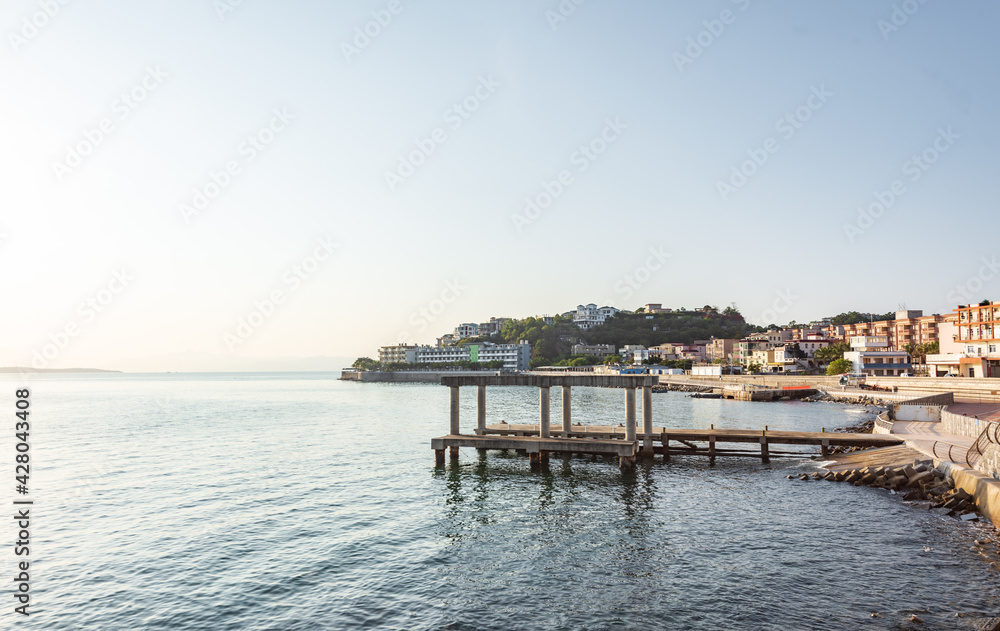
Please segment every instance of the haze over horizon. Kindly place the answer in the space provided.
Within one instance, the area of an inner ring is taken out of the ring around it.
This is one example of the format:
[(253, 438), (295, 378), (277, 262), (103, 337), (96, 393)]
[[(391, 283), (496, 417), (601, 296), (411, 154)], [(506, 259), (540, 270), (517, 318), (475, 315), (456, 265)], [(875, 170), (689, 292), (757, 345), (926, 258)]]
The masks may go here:
[(946, 314), (965, 302), (1000, 298), (996, 177), (998, 162), (996, 44), (992, 33), (1000, 6), (987, 2), (851, 1), (828, 5), (730, 0), (667, 6), (649, 1), (548, 0), (476, 3), (369, 0), (344, 6), (304, 0), (289, 3), (225, 0), (143, 3), (12, 0), (0, 8), (2, 97), (0, 101), (0, 288), (8, 301), (0, 316), (0, 365), (27, 365), (48, 346), (47, 368), (144, 366), (177, 371), (208, 364), (280, 366), (291, 359), (376, 356), (378, 346), (403, 340), (429, 343), (462, 322), (561, 313), (592, 301), (630, 310), (652, 301), (673, 308), (736, 304), (750, 323), (804, 322), (850, 310), (884, 313), (901, 307)]

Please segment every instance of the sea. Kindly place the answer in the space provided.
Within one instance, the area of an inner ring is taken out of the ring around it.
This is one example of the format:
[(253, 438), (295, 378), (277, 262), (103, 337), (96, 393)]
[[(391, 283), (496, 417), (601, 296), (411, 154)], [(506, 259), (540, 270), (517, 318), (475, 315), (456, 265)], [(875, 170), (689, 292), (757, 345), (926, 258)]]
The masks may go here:
[[(655, 458), (624, 475), (611, 458), (553, 456), (546, 470), (532, 471), (523, 454), (462, 450), (460, 459), (436, 468), (430, 439), (448, 433), (448, 389), (433, 384), (380, 384), (339, 381), (339, 373), (44, 374), (30, 379), (30, 493), (15, 494), (15, 390), (25, 386), (15, 374), (0, 377), (9, 419), (0, 441), (0, 462), (6, 462), (6, 502), (30, 500), (30, 616), (14, 612), (17, 566), (12, 519), (0, 520), (3, 629), (185, 630), (782, 629), (970, 629), (976, 618), (1000, 614), (1000, 565), (976, 543), (984, 527), (912, 508), (888, 491), (823, 481), (787, 480), (786, 475), (816, 470), (815, 450), (764, 464), (753, 458), (720, 458), (715, 466), (695, 457)], [(656, 426), (817, 430), (848, 426), (872, 415), (863, 407), (829, 403), (709, 401), (671, 392), (652, 395)], [(625, 418), (622, 391), (574, 388), (574, 419), (586, 424), (616, 424)], [(490, 422), (535, 422), (539, 409), (536, 389), (490, 388), (486, 400)], [(462, 424), (469, 432), (475, 424), (475, 390), (462, 392)], [(553, 395), (553, 418), (559, 418), (559, 396)]]

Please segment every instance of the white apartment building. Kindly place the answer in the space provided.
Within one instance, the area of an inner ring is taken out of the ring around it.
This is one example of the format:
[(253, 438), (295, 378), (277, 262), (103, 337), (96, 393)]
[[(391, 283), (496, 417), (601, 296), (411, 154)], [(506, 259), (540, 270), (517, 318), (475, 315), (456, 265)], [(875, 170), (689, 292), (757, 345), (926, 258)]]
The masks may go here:
[(599, 307), (593, 303), (586, 305), (578, 305), (576, 311), (567, 312), (566, 316), (571, 316), (575, 324), (582, 329), (586, 330), (604, 323), (607, 318), (612, 317), (620, 310), (610, 306)]
[(475, 323), (464, 323), (456, 327), (453, 334), (456, 339), (460, 339), (476, 337), (479, 335), (479, 325)]
[(480, 362), (504, 361), (503, 368), (509, 370), (528, 370), (531, 356), (531, 347), (525, 340), (517, 344), (498, 344), (486, 343), (439, 347), (423, 346), (407, 351), (407, 363), (441, 363), (467, 361)]
[(844, 353), (844, 358), (852, 362), (853, 366), (852, 372), (864, 374), (870, 376), (896, 376), (912, 369), (908, 354), (904, 351), (890, 350), (888, 335), (875, 335), (873, 336), (852, 336), (849, 341), (853, 351)]

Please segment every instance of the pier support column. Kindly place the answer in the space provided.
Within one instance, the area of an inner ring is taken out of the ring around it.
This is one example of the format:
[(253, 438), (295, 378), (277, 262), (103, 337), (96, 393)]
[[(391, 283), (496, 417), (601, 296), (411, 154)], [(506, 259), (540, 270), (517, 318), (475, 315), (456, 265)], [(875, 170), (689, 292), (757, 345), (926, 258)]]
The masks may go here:
[(642, 408), (643, 430), (643, 445), (642, 450), (644, 455), (649, 457), (653, 456), (652, 441), (653, 424), (652, 419), (652, 386), (642, 386)]
[(477, 426), (476, 435), (482, 435), (485, 433), (486, 425), (486, 385), (478, 385), (477, 412)]
[(821, 456), (825, 457), (829, 455), (829, 440), (825, 439), (821, 441)]
[(456, 461), (459, 457), (459, 447), (455, 446), (451, 446), (450, 448), (449, 446), (449, 455), (451, 459), (456, 459)]
[(460, 434), (460, 387), (456, 386), (450, 386), (450, 429), (449, 433), (452, 435), (456, 435)]
[(661, 435), (661, 443), (663, 447), (663, 458), (664, 462), (670, 462), (669, 443), (669, 439), (668, 434), (664, 431)]
[(714, 434), (709, 434), (709, 444), (708, 448), (709, 458), (710, 465), (714, 465), (716, 459), (715, 446), (716, 440)]
[(636, 441), (636, 411), (635, 388), (631, 387), (625, 387), (626, 427), (626, 441)]
[(570, 386), (562, 386), (562, 430), (564, 434), (564, 438), (568, 437), (571, 430), (571, 399), (572, 395)]
[(539, 386), (539, 438), (550, 438), (550, 388), (547, 386)]
[(435, 464), (439, 466), (445, 464), (445, 449), (435, 449)]
[(760, 440), (761, 448), (761, 455), (762, 463), (770, 463), (769, 454), (768, 440), (766, 434), (761, 436)]

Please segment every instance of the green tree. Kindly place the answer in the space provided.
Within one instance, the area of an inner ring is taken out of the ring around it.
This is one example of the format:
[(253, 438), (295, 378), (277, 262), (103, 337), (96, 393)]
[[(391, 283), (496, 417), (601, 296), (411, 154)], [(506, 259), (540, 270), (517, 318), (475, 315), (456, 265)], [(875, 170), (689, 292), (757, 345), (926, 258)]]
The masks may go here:
[(844, 353), (850, 350), (849, 344), (842, 342), (838, 342), (816, 350), (814, 354), (814, 358), (821, 363), (828, 363), (843, 358)]
[(352, 364), (352, 368), (361, 371), (371, 371), (378, 370), (379, 366), (379, 362), (367, 357), (360, 357)]
[(833, 361), (827, 368), (827, 375), (838, 375), (852, 372), (853, 368), (853, 363), (847, 359), (841, 358)]

